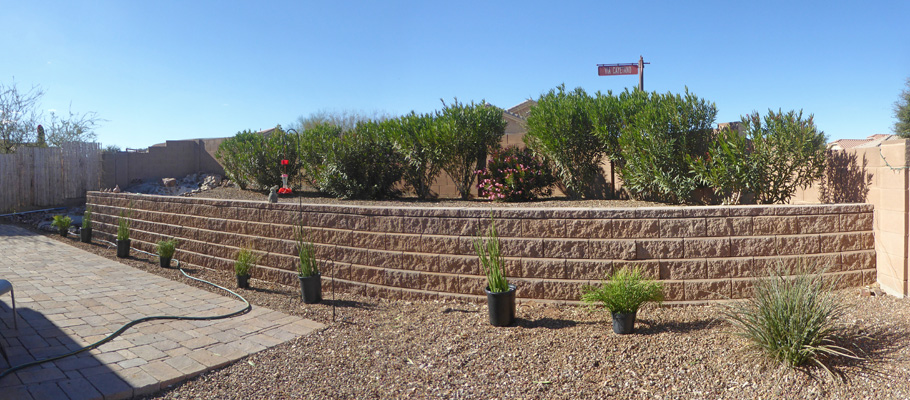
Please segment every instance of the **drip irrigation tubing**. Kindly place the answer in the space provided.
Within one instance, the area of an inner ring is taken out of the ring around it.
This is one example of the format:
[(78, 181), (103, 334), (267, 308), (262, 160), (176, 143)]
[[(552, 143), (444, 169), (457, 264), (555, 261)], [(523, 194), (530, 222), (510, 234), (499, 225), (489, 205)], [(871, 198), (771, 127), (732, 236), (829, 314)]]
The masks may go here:
[[(120, 328), (103, 339), (71, 352), (57, 356), (14, 366), (0, 373), (0, 380), (12, 373), (20, 370), (45, 363), (62, 359), (96, 348), (112, 340), (123, 333), (131, 327), (144, 322), (159, 320), (184, 320), (199, 321), (223, 319), (229, 318), (249, 312), (252, 308), (251, 304), (242, 296), (231, 290), (208, 281), (188, 275), (180, 266), (179, 260), (175, 260), (182, 274), (188, 278), (213, 286), (226, 291), (237, 297), (247, 305), (243, 309), (226, 314), (200, 317), (198, 316), (149, 316), (133, 320), (125, 324)], [(132, 250), (151, 255), (157, 256), (157, 255), (134, 248)], [(96, 240), (116, 246), (114, 243), (100, 239)]]

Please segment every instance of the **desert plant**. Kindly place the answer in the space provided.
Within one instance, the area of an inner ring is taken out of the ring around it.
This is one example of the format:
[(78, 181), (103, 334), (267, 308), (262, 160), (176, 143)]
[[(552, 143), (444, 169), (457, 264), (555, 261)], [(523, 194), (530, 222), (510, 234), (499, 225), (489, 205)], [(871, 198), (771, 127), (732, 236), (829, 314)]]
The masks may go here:
[(511, 146), (492, 153), (486, 169), (479, 171), (478, 197), (498, 201), (528, 201), (533, 200), (539, 196), (549, 196), (555, 180), (547, 165), (534, 156), (530, 149)]
[(446, 104), (443, 100), (443, 109), (438, 115), (436, 121), (439, 136), (438, 141), (443, 145), (441, 167), (452, 179), (463, 200), (469, 198), (471, 189), (476, 178), (475, 171), (485, 168), (487, 154), (492, 151), (498, 149), (507, 124), (502, 115), (502, 110), (486, 103), (482, 100), (478, 105), (473, 102), (469, 104), (461, 103), (456, 99), (453, 104)]
[(117, 240), (124, 241), (130, 239), (130, 217), (131, 211), (121, 211), (118, 220)]
[(589, 285), (582, 288), (582, 300), (586, 303), (593, 305), (601, 305), (612, 313), (629, 314), (635, 314), (642, 304), (649, 301), (662, 302), (663, 298), (662, 283), (644, 277), (640, 267), (636, 266), (632, 268), (624, 267), (614, 272), (608, 279), (599, 286), (593, 286)]
[[(631, 116), (623, 127), (618, 141), (624, 160), (620, 173), (624, 188), (634, 197), (639, 199), (678, 203), (689, 202), (693, 191), (699, 186), (699, 182), (691, 168), (687, 157), (703, 157), (713, 136), (713, 126), (717, 111), (715, 104), (699, 98), (686, 90), (685, 95), (649, 93), (646, 103)], [(634, 98), (636, 102), (642, 99)]]
[[(243, 189), (252, 184), (256, 185), (259, 189), (263, 189), (282, 184), (281, 175), (287, 173), (290, 181), (296, 180), (301, 170), (301, 160), (298, 156), (298, 138), (285, 132), (280, 125), (265, 133), (255, 132), (247, 130), (238, 133), (233, 137), (227, 139), (220, 144), (215, 156), (224, 167), (226, 175)], [(282, 165), (282, 160), (288, 160), (288, 165)]]
[(157, 253), (159, 257), (166, 258), (172, 258), (175, 252), (178, 241), (174, 238), (160, 241), (157, 244)]
[(528, 147), (549, 165), (557, 179), (559, 187), (571, 198), (605, 198), (605, 182), (601, 168), (605, 153), (604, 143), (596, 136), (591, 113), (592, 109), (592, 98), (581, 88), (566, 92), (565, 86), (561, 85), (541, 96), (537, 101), (537, 105), (531, 108), (527, 123), (529, 127), (524, 139)]
[(487, 277), (488, 291), (495, 293), (505, 292), (509, 290), (503, 259), (500, 249), (500, 243), (495, 226), (495, 222), (491, 215), (491, 223), (486, 235), (478, 235), (473, 238), (473, 246), (476, 254), (478, 255), (481, 267), (481, 272)]
[(92, 213), (91, 208), (86, 208), (86, 209), (83, 216), (82, 223), (82, 229), (91, 229), (92, 227)]
[(250, 271), (253, 267), (257, 259), (252, 250), (247, 247), (241, 247), (238, 251), (235, 258), (234, 271), (236, 276), (248, 276)]
[(296, 239), (299, 262), (297, 268), (299, 277), (307, 277), (314, 276), (320, 273), (318, 268), (318, 264), (316, 258), (316, 249), (314, 244), (309, 237), (310, 233), (306, 229), (304, 225), (301, 223), (294, 227), (295, 239)]
[(841, 337), (837, 333), (837, 321), (843, 314), (843, 306), (831, 293), (833, 283), (825, 280), (820, 268), (811, 268), (804, 262), (789, 270), (779, 263), (772, 271), (772, 276), (754, 282), (752, 298), (727, 306), (725, 316), (734, 326), (735, 334), (746, 339), (750, 346), (762, 353), (772, 360), (794, 368), (811, 364), (820, 367), (831, 374), (831, 370), (825, 365), (824, 358), (835, 356), (858, 358), (851, 351), (836, 344)]
[(59, 231), (64, 232), (69, 229), (70, 225), (72, 224), (72, 220), (69, 216), (63, 215), (55, 215), (53, 219), (52, 225), (58, 228)]

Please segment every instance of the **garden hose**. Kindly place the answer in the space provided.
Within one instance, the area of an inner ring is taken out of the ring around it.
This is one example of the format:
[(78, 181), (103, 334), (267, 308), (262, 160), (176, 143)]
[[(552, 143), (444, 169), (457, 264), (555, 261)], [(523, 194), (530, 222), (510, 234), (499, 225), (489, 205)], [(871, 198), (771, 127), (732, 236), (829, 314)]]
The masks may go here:
[[(72, 356), (98, 347), (112, 340), (123, 333), (131, 327), (144, 322), (156, 320), (186, 320), (199, 321), (223, 319), (232, 317), (249, 312), (252, 308), (251, 304), (245, 298), (231, 290), (208, 281), (188, 275), (180, 266), (179, 259), (177, 265), (183, 275), (191, 279), (202, 282), (226, 291), (237, 297), (247, 305), (243, 309), (223, 315), (201, 317), (185, 316), (149, 316), (133, 320), (125, 324), (115, 332), (96, 342), (71, 352), (61, 355), (41, 360), (30, 362), (12, 367), (0, 373), (0, 380), (10, 374), (19, 370)], [(96, 239), (114, 246), (115, 244), (106, 240)], [(155, 255), (138, 249), (133, 250), (152, 255)]]

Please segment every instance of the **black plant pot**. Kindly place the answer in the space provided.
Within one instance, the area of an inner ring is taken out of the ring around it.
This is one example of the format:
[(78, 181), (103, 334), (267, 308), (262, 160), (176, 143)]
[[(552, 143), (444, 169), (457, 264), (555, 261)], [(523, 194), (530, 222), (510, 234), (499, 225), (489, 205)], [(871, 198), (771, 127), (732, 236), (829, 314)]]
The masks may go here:
[(238, 288), (244, 289), (248, 289), (250, 288), (249, 281), (250, 275), (248, 274), (246, 275), (236, 275)]
[(170, 268), (171, 264), (171, 261), (172, 257), (163, 257), (159, 256), (159, 261), (160, 267), (165, 268)]
[(612, 313), (613, 331), (617, 334), (631, 334), (634, 330), (634, 325), (636, 317), (637, 311), (630, 313)]
[(92, 239), (92, 228), (82, 228), (80, 232), (80, 236), (81, 242), (86, 243), (91, 243)]
[(131, 242), (129, 238), (125, 240), (117, 240), (117, 257), (121, 258), (125, 258), (129, 257), (130, 247)]
[(59, 234), (63, 237), (67, 237), (68, 233), (68, 228), (58, 228), (58, 230)]
[(489, 319), (491, 325), (496, 326), (508, 326), (514, 321), (515, 313), (515, 302), (516, 286), (509, 283), (509, 290), (505, 292), (500, 292), (496, 293), (489, 291), (488, 287), (485, 289), (487, 296)]
[(314, 304), (318, 303), (322, 300), (321, 291), (321, 273), (306, 277), (299, 277), (301, 288), (301, 299), (307, 304)]

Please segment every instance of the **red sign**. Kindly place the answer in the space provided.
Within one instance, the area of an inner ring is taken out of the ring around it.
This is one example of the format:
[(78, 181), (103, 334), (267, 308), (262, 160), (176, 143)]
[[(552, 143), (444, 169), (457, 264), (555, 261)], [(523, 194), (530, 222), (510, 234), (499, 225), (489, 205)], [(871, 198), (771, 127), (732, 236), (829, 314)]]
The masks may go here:
[(626, 65), (598, 65), (598, 76), (621, 75), (634, 75), (638, 74), (638, 64), (630, 64)]

